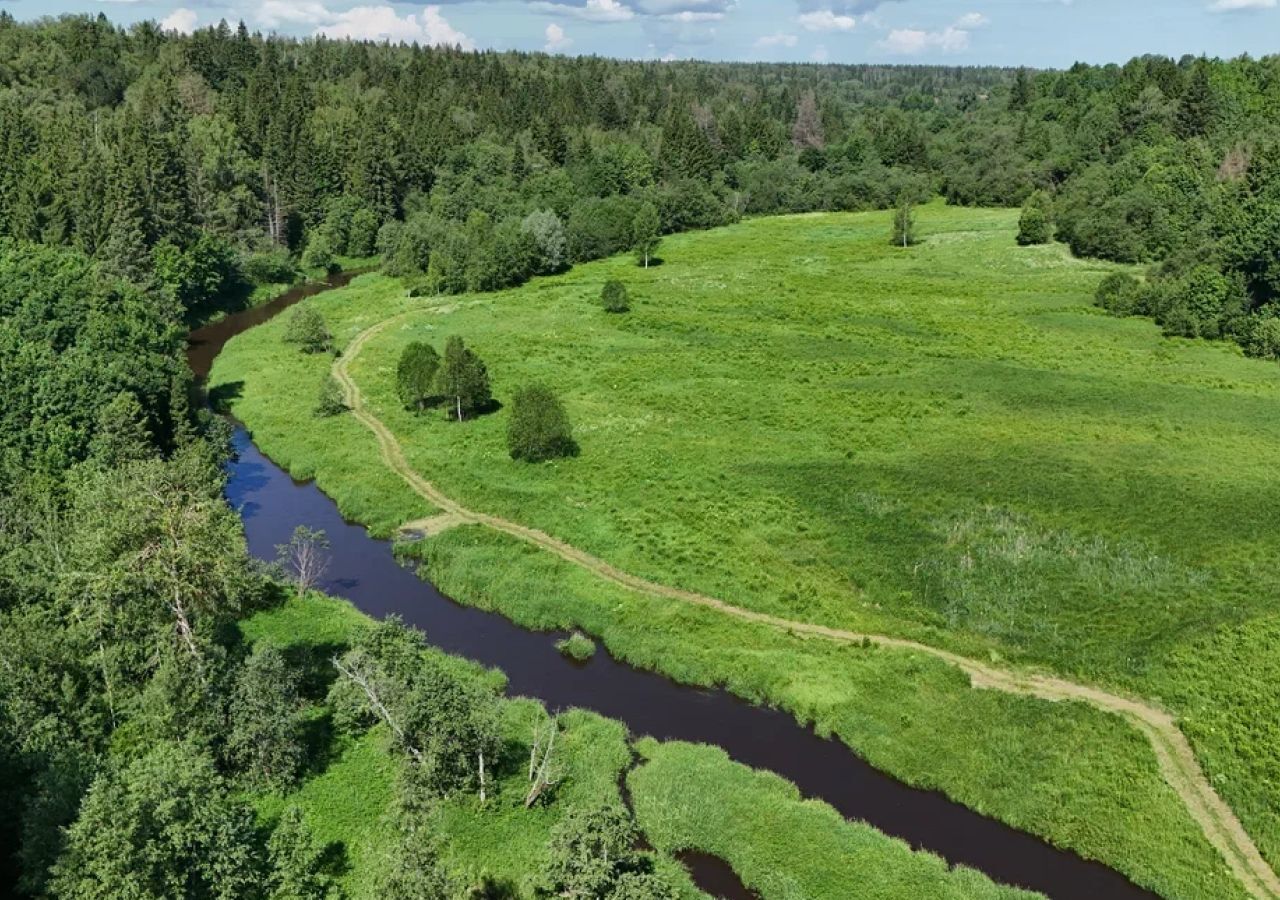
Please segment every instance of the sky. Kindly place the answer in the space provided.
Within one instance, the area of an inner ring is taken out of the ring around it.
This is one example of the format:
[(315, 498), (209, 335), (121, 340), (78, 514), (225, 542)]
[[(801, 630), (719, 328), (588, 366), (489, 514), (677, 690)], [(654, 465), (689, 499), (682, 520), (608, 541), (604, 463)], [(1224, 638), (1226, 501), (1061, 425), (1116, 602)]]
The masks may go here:
[(225, 19), (264, 32), (457, 45), (467, 48), (515, 49), (634, 58), (863, 63), (985, 64), (1066, 67), (1075, 62), (1121, 62), (1140, 54), (1236, 56), (1246, 53), (1257, 56), (1280, 52), (1280, 0), (439, 0), (433, 3), (410, 3), (387, 0), (0, 0), (0, 6), (20, 21), (60, 13), (102, 12), (121, 25), (148, 19), (184, 33)]

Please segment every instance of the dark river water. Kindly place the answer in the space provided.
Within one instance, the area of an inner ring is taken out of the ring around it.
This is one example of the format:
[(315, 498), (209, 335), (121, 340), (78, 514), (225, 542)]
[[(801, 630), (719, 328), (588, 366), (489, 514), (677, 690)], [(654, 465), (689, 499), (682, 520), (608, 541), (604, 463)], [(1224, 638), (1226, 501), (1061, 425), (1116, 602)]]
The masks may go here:
[[(1056, 898), (1154, 898), (1115, 871), (974, 812), (936, 792), (912, 788), (871, 767), (838, 741), (821, 738), (782, 711), (751, 705), (723, 691), (690, 688), (615, 661), (602, 649), (584, 665), (569, 661), (553, 647), (560, 634), (526, 631), (500, 615), (457, 604), (396, 561), (389, 542), (372, 539), (362, 527), (344, 521), (333, 502), (311, 483), (297, 483), (256, 448), (242, 427), (234, 433), (238, 458), (229, 466), (228, 500), (241, 513), (251, 554), (273, 560), (276, 545), (287, 542), (297, 524), (325, 530), (331, 543), (331, 561), (323, 588), (377, 618), (393, 614), (422, 629), (432, 645), (506, 672), (510, 694), (536, 697), (552, 708), (582, 707), (624, 722), (635, 735), (720, 745), (738, 762), (775, 772), (796, 784), (804, 796), (822, 799), (851, 819), (860, 820), (953, 863), (973, 867), (1002, 882), (1034, 889)], [(267, 306), (238, 314), (192, 333), (189, 361), (201, 379), (226, 340), (329, 284), (296, 290)], [(690, 853), (684, 857), (699, 885), (714, 895), (734, 899), (753, 897), (719, 859)], [(331, 283), (344, 285), (351, 276), (339, 275)]]

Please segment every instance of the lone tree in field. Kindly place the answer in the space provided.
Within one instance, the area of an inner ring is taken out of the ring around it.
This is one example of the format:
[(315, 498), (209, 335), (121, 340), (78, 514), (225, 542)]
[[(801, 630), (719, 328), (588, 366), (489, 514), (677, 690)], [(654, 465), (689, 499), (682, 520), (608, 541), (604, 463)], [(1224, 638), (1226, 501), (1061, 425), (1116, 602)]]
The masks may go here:
[(458, 422), (488, 405), (492, 400), (486, 367), (474, 353), (466, 347), (460, 337), (455, 336), (448, 338), (443, 359), (436, 376), (435, 390), (436, 396), (447, 397)]
[(652, 257), (656, 254), (661, 241), (661, 222), (658, 210), (652, 203), (646, 203), (641, 206), (632, 223), (632, 243), (636, 256), (637, 262), (648, 268)]
[(304, 525), (299, 525), (294, 531), (289, 542), (276, 546), (278, 562), (296, 585), (301, 596), (319, 583), (329, 565), (329, 542), (327, 536), (323, 530), (312, 529)]
[(303, 351), (309, 353), (321, 352), (330, 348), (331, 336), (320, 314), (311, 306), (305, 304), (297, 307), (290, 317), (283, 337), (286, 342), (299, 344)]
[(610, 279), (604, 285), (601, 295), (601, 302), (604, 309), (611, 313), (624, 313), (630, 310), (629, 298), (627, 288), (622, 282), (615, 279)]
[(508, 449), (513, 459), (534, 462), (575, 455), (578, 449), (573, 437), (570, 422), (562, 404), (550, 389), (542, 385), (533, 385), (518, 392), (514, 398), (512, 413), (507, 432)]
[(1046, 244), (1052, 240), (1052, 223), (1047, 207), (1049, 202), (1043, 193), (1037, 191), (1030, 196), (1021, 213), (1017, 243), (1023, 246)]
[(418, 411), (424, 410), (435, 395), (435, 381), (440, 365), (440, 357), (433, 347), (423, 342), (412, 342), (402, 351), (397, 367), (397, 391), (400, 399), (406, 408)]
[(316, 405), (312, 413), (318, 418), (326, 418), (339, 415), (347, 411), (346, 403), (340, 385), (331, 375), (326, 377), (321, 386)]
[(909, 198), (902, 198), (899, 203), (894, 216), (892, 241), (894, 245), (906, 248), (917, 242), (914, 208)]

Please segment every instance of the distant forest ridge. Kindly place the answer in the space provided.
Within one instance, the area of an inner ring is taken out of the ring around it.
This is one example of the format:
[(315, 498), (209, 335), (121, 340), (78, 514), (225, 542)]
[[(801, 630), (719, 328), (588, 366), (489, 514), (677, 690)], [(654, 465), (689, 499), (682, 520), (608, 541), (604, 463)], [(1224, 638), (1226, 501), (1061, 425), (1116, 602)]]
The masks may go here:
[(184, 36), (144, 23), (121, 29), (104, 17), (72, 16), (22, 24), (0, 13), (0, 235), (73, 247), (118, 277), (159, 286), (187, 311), (216, 303), (239, 285), (291, 280), (299, 254), (319, 237), (307, 264), (328, 265), (334, 255), (382, 253), (392, 271), (438, 292), (501, 288), (548, 269), (625, 250), (639, 208), (654, 205), (666, 232), (719, 225), (745, 215), (879, 208), (940, 194), (953, 204), (1035, 208), (1034, 238), (1063, 240), (1076, 254), (1161, 266), (1116, 311), (1151, 314), (1173, 334), (1235, 337), (1260, 356), (1280, 353), (1280, 328), (1270, 321), (1280, 288), (1277, 165), (1280, 124), (1280, 57), (1226, 60), (1145, 56), (1124, 64), (1038, 72), (997, 68), (628, 61), (264, 36), (224, 23)]

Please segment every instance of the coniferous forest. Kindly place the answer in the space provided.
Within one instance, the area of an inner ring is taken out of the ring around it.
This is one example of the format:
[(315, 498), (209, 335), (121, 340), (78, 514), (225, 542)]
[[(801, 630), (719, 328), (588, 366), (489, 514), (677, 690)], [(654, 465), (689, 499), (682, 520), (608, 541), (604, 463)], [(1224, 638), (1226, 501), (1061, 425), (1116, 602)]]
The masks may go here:
[[(902, 209), (940, 195), (949, 205), (1022, 207), (1021, 243), (1062, 242), (1077, 256), (1137, 265), (1104, 281), (1097, 302), (1115, 315), (1152, 317), (1168, 335), (1235, 341), (1249, 356), (1280, 359), (1280, 60), (1139, 57), (1122, 66), (1078, 65), (1064, 71), (943, 67), (639, 62), (268, 37), (228, 23), (183, 36), (146, 24), (121, 29), (100, 14), (20, 23), (0, 12), (0, 650), (0, 831), (0, 871), (22, 896), (230, 897), (325, 897), (333, 888), (304, 825), (289, 813), (264, 834), (243, 794), (296, 781), (309, 762), (299, 697), (315, 690), (306, 667), (246, 643), (234, 624), (293, 590), (281, 572), (250, 561), (236, 514), (221, 498), (230, 426), (207, 410), (182, 355), (187, 330), (331, 270), (378, 265), (416, 297), (498, 290), (622, 252), (661, 258), (659, 237), (777, 213)], [(499, 754), (495, 686), (440, 661), (423, 677), (420, 637), (393, 623), (375, 627), (339, 657), (326, 701), (347, 724), (407, 719), (396, 743), (405, 768), (396, 809), (405, 833), (429, 828), (431, 797), (484, 788), (483, 756)], [(451, 896), (428, 845), (405, 845), (382, 896)], [(566, 831), (548, 892), (570, 896), (669, 897), (656, 875), (627, 874), (617, 893), (571, 893), (575, 847), (588, 838)], [(527, 419), (565, 416), (557, 401), (531, 391), (520, 399)], [(538, 459), (554, 454), (522, 431), (510, 455)], [(604, 822), (605, 836), (631, 852), (626, 823)]]

